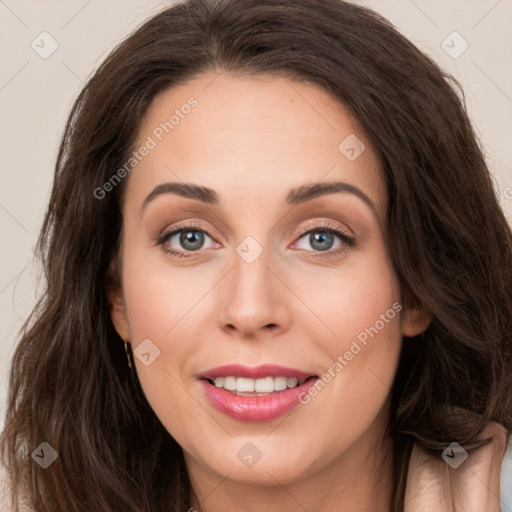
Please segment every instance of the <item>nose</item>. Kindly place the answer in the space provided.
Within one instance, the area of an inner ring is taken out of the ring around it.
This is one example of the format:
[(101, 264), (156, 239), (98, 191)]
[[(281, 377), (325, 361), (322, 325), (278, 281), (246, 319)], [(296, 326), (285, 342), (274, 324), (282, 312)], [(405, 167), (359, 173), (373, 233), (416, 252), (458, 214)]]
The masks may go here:
[(283, 282), (287, 280), (283, 278), (266, 249), (255, 260), (250, 263), (235, 253), (233, 267), (224, 280), (219, 292), (219, 310), (218, 317), (221, 328), (231, 334), (237, 333), (237, 337), (250, 338), (258, 338), (272, 333), (274, 335), (285, 331), (289, 328), (290, 320), (290, 311), (289, 306), (292, 299), (292, 295)]

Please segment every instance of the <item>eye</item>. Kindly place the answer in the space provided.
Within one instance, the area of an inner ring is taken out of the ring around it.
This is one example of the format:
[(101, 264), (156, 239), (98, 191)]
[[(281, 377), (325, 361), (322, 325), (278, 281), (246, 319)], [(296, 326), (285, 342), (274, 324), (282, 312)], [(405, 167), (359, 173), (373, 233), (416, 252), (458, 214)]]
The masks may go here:
[[(355, 239), (342, 229), (329, 223), (325, 223), (303, 231), (300, 233), (299, 242), (302, 241), (306, 242), (312, 249), (305, 248), (305, 250), (316, 252), (329, 252), (329, 255), (333, 254), (337, 254), (355, 246)], [(336, 242), (336, 238), (338, 240), (337, 246), (333, 248)], [(300, 249), (304, 249), (304, 247), (299, 247)]]
[(188, 257), (187, 252), (195, 252), (201, 249), (208, 249), (214, 246), (211, 242), (208, 247), (204, 247), (205, 240), (208, 239), (214, 243), (213, 239), (199, 226), (194, 224), (178, 225), (172, 230), (165, 233), (160, 237), (157, 243), (163, 247), (163, 250), (173, 256), (182, 257)]
[[(208, 233), (198, 225), (191, 223), (192, 224), (179, 225), (161, 235), (157, 242), (167, 254), (173, 257), (184, 258), (191, 257), (193, 252), (198, 252), (202, 249), (209, 249), (220, 245), (208, 235)], [(301, 247), (298, 248), (309, 252), (318, 253), (323, 257), (326, 252), (325, 256), (334, 256), (355, 246), (355, 239), (342, 229), (330, 223), (325, 223), (309, 228), (301, 230), (297, 243), (305, 241), (312, 249)], [(203, 246), (208, 239), (210, 242), (207, 247)], [(333, 248), (336, 243), (337, 238), (337, 245)]]

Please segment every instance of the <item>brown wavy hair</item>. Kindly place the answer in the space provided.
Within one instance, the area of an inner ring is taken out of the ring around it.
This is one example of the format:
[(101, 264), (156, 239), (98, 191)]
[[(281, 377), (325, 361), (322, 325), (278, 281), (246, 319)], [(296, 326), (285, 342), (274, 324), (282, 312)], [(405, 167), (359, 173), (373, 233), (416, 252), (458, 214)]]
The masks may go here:
[[(223, 70), (250, 75), (262, 73), (316, 84), (344, 104), (361, 124), (380, 157), (388, 196), (386, 231), (393, 267), (400, 281), (404, 305), (421, 304), (434, 318), (424, 334), (405, 342), (391, 395), (390, 434), (394, 442), (392, 512), (402, 512), (408, 461), (414, 440), (429, 450), (440, 451), (454, 440), (470, 449), (478, 445), (477, 437), (490, 421), (500, 422), (511, 433), (512, 417), (512, 234), (497, 198), (481, 146), (467, 116), (462, 87), (373, 10), (339, 0), (190, 0), (171, 6), (150, 19), (114, 49), (84, 87), (72, 108), (59, 150), (52, 193), (38, 243), (46, 283), (45, 290), (23, 328), (11, 367), (7, 416), (1, 439), (1, 457), (9, 472), (13, 507), (24, 501), (38, 512), (80, 512), (91, 511), (156, 512), (183, 511), (190, 507), (192, 491), (181, 448), (160, 423), (145, 398), (138, 379), (129, 372), (123, 345), (111, 322), (107, 293), (111, 283), (107, 270), (118, 250), (124, 182), (99, 201), (92, 192), (107, 182), (131, 153), (141, 120), (157, 93), (184, 83), (205, 72)], [(58, 459), (44, 471), (29, 456), (45, 440), (58, 452)]]

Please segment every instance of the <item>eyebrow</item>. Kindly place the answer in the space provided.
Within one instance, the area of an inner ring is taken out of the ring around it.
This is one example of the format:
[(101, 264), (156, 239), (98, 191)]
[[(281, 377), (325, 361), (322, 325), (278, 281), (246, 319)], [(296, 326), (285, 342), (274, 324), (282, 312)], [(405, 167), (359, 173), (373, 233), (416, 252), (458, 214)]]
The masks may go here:
[[(344, 182), (325, 182), (321, 183), (315, 182), (316, 183), (305, 184), (297, 188), (289, 190), (285, 202), (288, 205), (297, 205), (321, 196), (336, 193), (349, 193), (354, 195), (367, 204), (378, 218), (378, 213), (375, 205), (367, 195), (362, 190), (355, 186)], [(213, 189), (191, 183), (175, 182), (168, 182), (156, 186), (144, 200), (141, 207), (142, 212), (148, 204), (160, 196), (173, 193), (183, 197), (197, 200), (207, 204), (214, 205), (220, 204), (219, 196)]]

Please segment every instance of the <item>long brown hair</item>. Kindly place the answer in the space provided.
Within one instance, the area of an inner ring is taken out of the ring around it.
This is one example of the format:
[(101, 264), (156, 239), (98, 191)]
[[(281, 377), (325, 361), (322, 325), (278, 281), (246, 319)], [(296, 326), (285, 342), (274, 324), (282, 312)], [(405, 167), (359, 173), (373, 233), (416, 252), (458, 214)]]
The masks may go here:
[[(466, 113), (461, 86), (394, 29), (390, 23), (371, 10), (339, 0), (188, 0), (156, 14), (114, 50), (83, 88), (72, 109), (59, 150), (52, 193), (38, 244), (47, 286), (23, 329), (12, 363), (7, 416), (1, 439), (1, 454), (11, 479), (13, 506), (23, 499), (38, 512), (110, 511), (139, 512), (182, 511), (190, 508), (192, 491), (181, 448), (160, 423), (145, 398), (137, 378), (129, 374), (122, 342), (112, 326), (107, 298), (109, 282), (107, 270), (118, 249), (124, 181), (101, 199), (94, 195), (124, 163), (131, 151), (142, 118), (157, 93), (185, 82), (206, 71), (224, 70), (249, 74), (271, 74), (318, 85), (346, 105), (365, 130), (380, 157), (388, 193), (387, 239), (393, 266), (401, 283), (404, 305), (422, 304), (434, 317), (425, 334), (405, 341), (391, 397), (390, 433), (394, 441), (394, 485), (391, 512), (402, 512), (407, 464), (414, 440), (429, 450), (441, 450), (454, 439), (470, 449), (489, 420), (497, 421), (512, 430), (512, 233), (500, 206), (478, 141)], [(58, 452), (58, 459), (44, 471), (29, 455), (44, 441)]]

